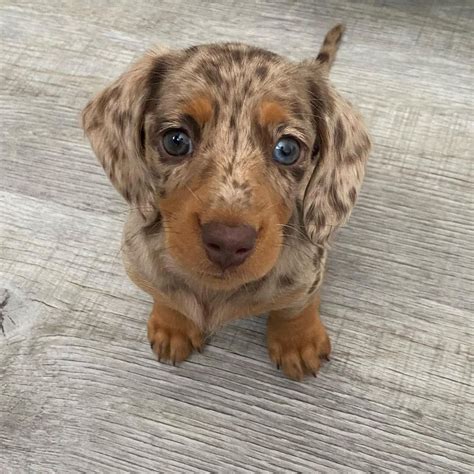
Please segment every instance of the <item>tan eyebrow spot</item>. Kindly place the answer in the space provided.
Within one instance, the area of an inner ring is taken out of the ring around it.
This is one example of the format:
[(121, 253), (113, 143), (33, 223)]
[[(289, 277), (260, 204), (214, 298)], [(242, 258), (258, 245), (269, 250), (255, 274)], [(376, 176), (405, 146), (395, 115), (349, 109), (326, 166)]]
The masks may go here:
[(271, 124), (275, 124), (280, 123), (284, 121), (288, 118), (288, 114), (281, 104), (273, 101), (263, 101), (260, 106), (259, 120), (261, 125), (264, 126)]
[(190, 115), (202, 126), (211, 118), (212, 114), (212, 106), (211, 102), (208, 97), (202, 96), (194, 99), (187, 103), (184, 109), (184, 112)]

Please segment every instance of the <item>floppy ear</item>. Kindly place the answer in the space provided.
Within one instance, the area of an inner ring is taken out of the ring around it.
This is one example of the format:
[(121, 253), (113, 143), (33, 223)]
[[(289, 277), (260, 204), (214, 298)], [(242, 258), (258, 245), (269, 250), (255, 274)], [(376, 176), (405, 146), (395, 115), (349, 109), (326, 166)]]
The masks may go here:
[(364, 176), (365, 166), (371, 146), (370, 140), (364, 124), (361, 118), (349, 105), (328, 86), (327, 92), (333, 97), (329, 97), (331, 103), (330, 110), (325, 112), (317, 106), (315, 121), (319, 147), (319, 156), (315, 158), (315, 168), (306, 188), (303, 203), (303, 221), (309, 237), (316, 243), (325, 244), (333, 232), (347, 220), (355, 203)]
[(345, 29), (343, 25), (336, 25), (327, 33), (320, 51), (315, 61), (308, 61), (303, 63), (306, 70), (311, 107), (316, 136), (316, 149), (313, 154), (314, 169), (306, 188), (303, 201), (303, 221), (307, 234), (314, 243), (325, 245), (333, 232), (347, 220), (355, 203), (364, 176), (365, 166), (371, 146), (370, 139), (361, 117), (333, 88), (328, 81), (328, 74), (333, 63)]
[(144, 142), (144, 117), (147, 104), (166, 72), (169, 56), (166, 52), (151, 51), (139, 60), (126, 72), (89, 102), (82, 114), (83, 127), (95, 153), (111, 182), (128, 203), (139, 208), (144, 214), (152, 207), (156, 199), (155, 176), (146, 160)]

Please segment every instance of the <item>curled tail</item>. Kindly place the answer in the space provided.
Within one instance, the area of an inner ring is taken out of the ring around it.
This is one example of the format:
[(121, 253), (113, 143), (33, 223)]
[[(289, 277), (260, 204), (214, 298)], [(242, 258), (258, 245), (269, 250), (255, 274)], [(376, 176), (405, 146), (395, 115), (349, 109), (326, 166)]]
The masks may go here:
[(338, 24), (331, 29), (326, 35), (324, 41), (318, 54), (317, 59), (320, 63), (326, 66), (329, 71), (336, 57), (336, 54), (338, 49), (346, 27), (342, 24)]

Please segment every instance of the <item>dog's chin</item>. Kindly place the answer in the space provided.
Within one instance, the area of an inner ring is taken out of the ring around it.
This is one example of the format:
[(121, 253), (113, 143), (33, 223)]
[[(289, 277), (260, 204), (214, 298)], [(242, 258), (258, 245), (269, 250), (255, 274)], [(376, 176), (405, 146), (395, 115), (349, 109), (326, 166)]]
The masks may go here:
[(217, 272), (201, 273), (198, 278), (201, 284), (211, 289), (216, 290), (228, 291), (235, 290), (244, 285), (256, 279), (257, 278), (247, 275), (245, 272), (239, 271), (237, 266), (237, 268), (233, 270), (227, 270), (223, 272)]
[(238, 267), (222, 271), (216, 268), (210, 268), (206, 271), (201, 271), (197, 272), (189, 270), (190, 266), (181, 262), (181, 268), (188, 268), (188, 270), (184, 272), (187, 278), (195, 283), (197, 286), (207, 288), (210, 290), (223, 291), (230, 291), (235, 290), (244, 285), (259, 278), (250, 275)]
[(206, 288), (210, 290), (219, 291), (234, 291), (247, 284), (260, 279), (269, 273), (276, 263), (277, 259), (269, 265), (265, 267), (259, 266), (257, 272), (255, 269), (256, 265), (251, 262), (246, 262), (242, 265), (227, 269), (223, 271), (212, 264), (199, 266), (204, 270), (194, 271), (195, 266), (190, 261), (184, 261), (176, 255), (174, 260), (179, 262), (180, 273), (197, 286)]

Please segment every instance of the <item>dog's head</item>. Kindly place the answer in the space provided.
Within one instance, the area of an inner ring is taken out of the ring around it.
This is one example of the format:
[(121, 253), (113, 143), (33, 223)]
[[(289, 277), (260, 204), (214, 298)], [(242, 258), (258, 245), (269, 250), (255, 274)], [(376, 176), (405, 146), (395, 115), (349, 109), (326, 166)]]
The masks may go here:
[(287, 229), (303, 234), (319, 245), (324, 245), (334, 230), (344, 222), (353, 207), (362, 178), (370, 142), (359, 116), (338, 96), (328, 81), (328, 73), (342, 33), (342, 27), (336, 27), (328, 34), (317, 59), (294, 63), (268, 51), (240, 44), (203, 45), (179, 51), (152, 51), (88, 104), (83, 114), (84, 129), (110, 180), (132, 207), (137, 208), (147, 221), (161, 220), (168, 250), (182, 269), (214, 288), (232, 288), (265, 275), (278, 261)]

